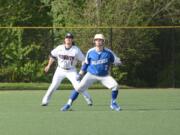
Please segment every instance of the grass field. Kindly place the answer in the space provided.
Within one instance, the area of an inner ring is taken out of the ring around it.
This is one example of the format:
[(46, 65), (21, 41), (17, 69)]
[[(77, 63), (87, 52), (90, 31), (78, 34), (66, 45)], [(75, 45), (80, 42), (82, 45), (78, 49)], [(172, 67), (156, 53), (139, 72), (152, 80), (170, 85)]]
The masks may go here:
[(44, 107), (40, 106), (42, 96), (44, 95), (45, 91), (0, 91), (0, 135), (180, 135), (180, 89), (132, 89), (130, 90), (126, 89), (121, 91), (119, 97), (119, 102), (123, 110), (120, 112), (115, 112), (111, 111), (109, 107), (110, 97), (110, 91), (106, 90), (89, 90), (89, 92), (92, 96), (94, 101), (94, 106), (90, 107), (87, 106), (81, 95), (75, 104), (73, 106), (73, 111), (65, 112), (60, 112), (59, 110), (62, 105), (66, 102), (70, 92), (64, 90), (60, 91), (56, 91), (53, 96), (51, 102), (48, 107)]

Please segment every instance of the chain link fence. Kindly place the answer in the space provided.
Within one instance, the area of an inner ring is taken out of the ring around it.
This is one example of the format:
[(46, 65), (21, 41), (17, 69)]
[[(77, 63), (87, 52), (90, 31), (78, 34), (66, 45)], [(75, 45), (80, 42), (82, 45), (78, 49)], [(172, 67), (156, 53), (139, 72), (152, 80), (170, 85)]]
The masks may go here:
[(89, 49), (93, 47), (93, 38), (96, 33), (103, 33), (106, 38), (105, 47), (112, 49), (121, 59), (124, 64), (120, 67), (111, 67), (111, 73), (121, 85), (122, 84), (139, 87), (180, 87), (180, 27), (168, 26), (162, 27), (93, 27), (68, 27), (70, 28), (61, 27), (57, 28), (53, 27), (9, 27), (0, 28), (0, 81), (3, 82), (16, 82), (20, 81), (25, 82), (46, 82), (51, 80), (55, 66), (48, 75), (45, 75), (43, 71), (48, 59), (49, 54), (52, 49), (58, 45), (64, 43), (64, 37), (67, 32), (72, 32), (75, 38), (74, 39), (75, 43), (79, 46), (84, 53)]

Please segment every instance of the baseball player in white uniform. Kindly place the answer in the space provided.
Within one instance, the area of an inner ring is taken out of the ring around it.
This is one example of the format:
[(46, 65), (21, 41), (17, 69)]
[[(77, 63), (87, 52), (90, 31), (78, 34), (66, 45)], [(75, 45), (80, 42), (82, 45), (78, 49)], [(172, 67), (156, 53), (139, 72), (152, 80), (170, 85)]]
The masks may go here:
[[(78, 94), (84, 91), (94, 83), (94, 82), (98, 81), (102, 83), (103, 85), (112, 91), (111, 98), (110, 108), (113, 110), (118, 111), (121, 109), (119, 105), (117, 104), (116, 99), (118, 95), (118, 84), (113, 77), (109, 75), (109, 68), (111, 64), (120, 65), (121, 65), (121, 63), (120, 58), (119, 58), (109, 49), (104, 47), (105, 39), (103, 34), (96, 34), (94, 38), (94, 41), (95, 47), (92, 48), (87, 52), (85, 62), (81, 68), (81, 69), (78, 76), (77, 77), (78, 80), (82, 79), (80, 83), (79, 87), (73, 91), (67, 104), (64, 105), (61, 109), (61, 111), (65, 111), (69, 110), (71, 106), (73, 101), (78, 97)], [(83, 78), (82, 77), (82, 75), (86, 72), (87, 72)]]
[[(76, 78), (77, 74), (76, 68), (75, 67), (77, 63), (77, 61), (83, 62), (85, 58), (85, 57), (79, 48), (75, 45), (74, 45), (72, 33), (67, 33), (65, 37), (64, 44), (58, 46), (54, 49), (51, 52), (48, 64), (45, 68), (45, 72), (48, 72), (51, 66), (56, 59), (58, 63), (58, 65), (55, 72), (53, 77), (52, 82), (42, 100), (42, 106), (47, 106), (50, 100), (52, 94), (59, 86), (62, 80), (65, 78), (69, 79), (75, 89), (77, 89), (79, 84), (79, 82)], [(92, 105), (92, 101), (91, 96), (86, 92), (88, 91), (83, 91), (82, 94), (86, 101), (88, 105)]]

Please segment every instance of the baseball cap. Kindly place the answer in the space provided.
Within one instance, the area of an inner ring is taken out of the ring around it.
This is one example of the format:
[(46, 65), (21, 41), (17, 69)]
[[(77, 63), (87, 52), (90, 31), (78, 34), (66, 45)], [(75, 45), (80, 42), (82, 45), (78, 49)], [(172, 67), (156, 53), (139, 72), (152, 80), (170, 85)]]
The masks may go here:
[(66, 38), (72, 38), (73, 39), (74, 38), (72, 33), (67, 33), (65, 37)]
[(94, 36), (94, 40), (99, 39), (101, 39), (105, 41), (105, 38), (103, 34), (97, 34)]

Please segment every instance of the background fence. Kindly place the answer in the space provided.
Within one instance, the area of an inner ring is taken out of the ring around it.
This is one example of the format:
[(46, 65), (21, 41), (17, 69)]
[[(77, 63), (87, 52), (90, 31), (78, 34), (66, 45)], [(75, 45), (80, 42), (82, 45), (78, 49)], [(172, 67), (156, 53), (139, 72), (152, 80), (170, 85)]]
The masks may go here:
[(58, 45), (63, 43), (64, 37), (66, 32), (72, 32), (75, 37), (74, 39), (76, 43), (83, 51), (85, 53), (89, 48), (93, 47), (93, 38), (95, 33), (103, 33), (106, 38), (106, 46), (114, 51), (122, 60), (124, 66), (118, 67), (112, 67), (111, 73), (120, 84), (124, 84), (132, 86), (145, 87), (180, 87), (180, 26), (154, 26), (149, 27), (0, 27), (0, 82), (50, 82), (56, 65), (52, 69), (48, 75), (43, 72), (44, 68), (47, 63), (48, 57), (51, 50)]

